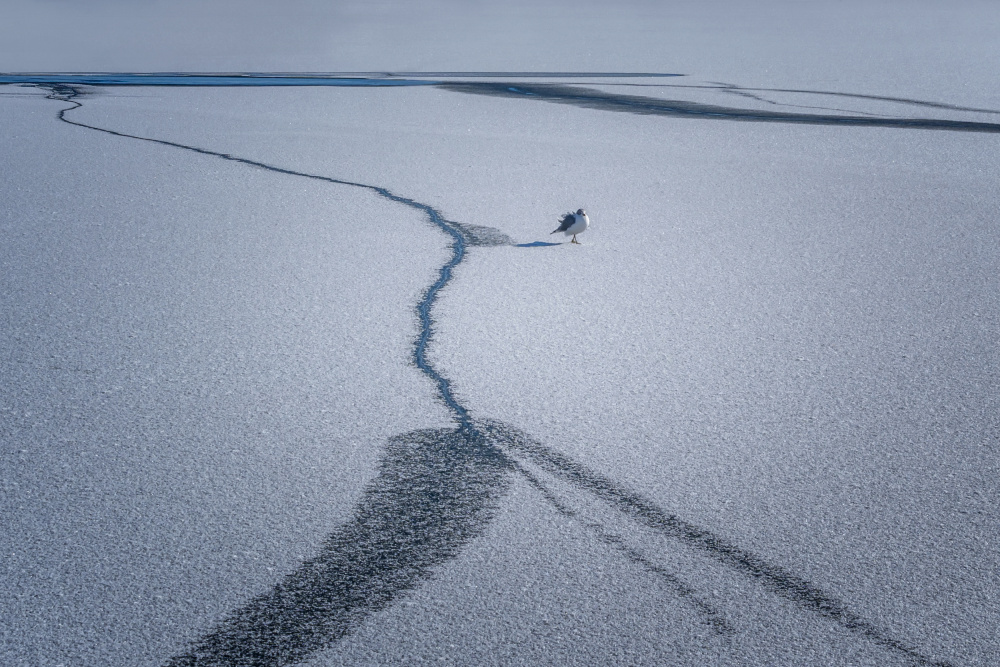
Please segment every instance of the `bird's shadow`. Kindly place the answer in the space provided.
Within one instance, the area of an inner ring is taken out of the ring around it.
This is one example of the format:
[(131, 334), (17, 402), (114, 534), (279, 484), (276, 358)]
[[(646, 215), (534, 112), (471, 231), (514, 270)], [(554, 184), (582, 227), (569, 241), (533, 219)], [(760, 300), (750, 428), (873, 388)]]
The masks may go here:
[(556, 243), (550, 242), (536, 241), (529, 243), (515, 244), (515, 247), (524, 248), (538, 247), (542, 247), (559, 246), (564, 244), (562, 243)]

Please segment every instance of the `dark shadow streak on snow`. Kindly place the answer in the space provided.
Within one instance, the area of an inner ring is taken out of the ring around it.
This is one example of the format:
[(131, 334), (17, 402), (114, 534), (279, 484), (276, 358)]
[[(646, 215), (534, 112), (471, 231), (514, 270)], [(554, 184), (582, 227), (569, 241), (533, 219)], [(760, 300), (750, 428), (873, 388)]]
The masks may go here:
[(804, 89), (758, 88), (745, 88), (729, 84), (719, 84), (727, 88), (736, 91), (765, 92), (772, 92), (840, 97), (865, 100), (887, 102), (923, 107), (968, 112), (992, 114), (1000, 114), (1000, 110), (972, 107), (900, 97), (830, 91), (820, 91)]
[(439, 88), (461, 93), (532, 100), (571, 105), (590, 109), (648, 115), (750, 122), (766, 122), (859, 127), (877, 127), (907, 129), (922, 129), (993, 133), (1000, 133), (1000, 124), (980, 122), (922, 118), (908, 118), (812, 114), (759, 110), (711, 105), (681, 100), (666, 100), (652, 97), (616, 94), (583, 87), (554, 84), (521, 84), (473, 82), (438, 83)]
[[(795, 104), (775, 101), (767, 98), (760, 94), (749, 91), (754, 89), (742, 88), (733, 84), (715, 83), (711, 85), (682, 85), (660, 84), (643, 84), (612, 82), (573, 82), (577, 85), (586, 85), (608, 87), (614, 88), (619, 87), (671, 88), (684, 89), (700, 89), (735, 95), (765, 103), (777, 107), (810, 109), (879, 117), (890, 117), (883, 114), (833, 107), (814, 105)], [(815, 94), (822, 95), (818, 90)]]
[(529, 243), (516, 244), (516, 247), (526, 248), (533, 247), (547, 247), (564, 245), (561, 243), (546, 242), (540, 241), (537, 241)]
[(655, 503), (532, 439), (520, 430), (495, 420), (469, 420), (463, 428), (419, 430), (390, 440), (376, 478), (367, 487), (352, 519), (328, 538), (318, 557), (308, 560), (269, 591), (235, 611), (185, 653), (170, 660), (166, 667), (230, 666), (267, 667), (294, 664), (342, 639), (370, 614), (389, 606), (396, 598), (432, 577), (434, 568), (456, 557), (467, 543), (484, 532), (509, 486), (511, 473), (521, 474), (563, 515), (579, 521), (600, 540), (669, 584), (716, 632), (729, 636), (733, 631), (720, 612), (700, 599), (694, 590), (675, 575), (624, 543), (623, 539), (600, 524), (583, 520), (517, 460), (522, 458), (588, 492), (635, 521), (684, 544), (757, 581), (787, 600), (829, 619), (872, 642), (898, 652), (920, 666), (950, 667), (950, 663), (932, 660), (851, 612), (845, 604), (790, 572), (660, 508)]
[[(579, 82), (594, 85), (613, 87), (634, 87), (708, 90), (743, 95), (747, 93), (772, 92), (821, 96), (830, 96), (854, 99), (886, 102), (923, 107), (969, 112), (991, 114), (1000, 114), (1000, 110), (966, 106), (900, 97), (830, 91), (803, 89), (761, 88), (744, 87), (721, 82), (715, 82), (709, 85), (683, 84), (595, 82)], [(769, 100), (761, 99), (766, 102), (775, 103)]]
[(328, 538), (317, 556), (306, 561), (269, 591), (235, 611), (185, 653), (170, 660), (167, 667), (190, 667), (212, 665), (267, 667), (294, 664), (342, 639), (370, 614), (388, 607), (397, 597), (431, 577), (435, 567), (456, 557), (467, 543), (481, 533), (493, 517), (499, 499), (509, 486), (511, 465), (501, 450), (502, 442), (486, 434), (471, 435), (461, 429), (427, 429), (391, 438), (380, 462), (377, 478), (369, 484), (351, 519)]
[(718, 82), (712, 82), (717, 88), (721, 92), (765, 103), (775, 107), (797, 108), (853, 114), (862, 116), (881, 117), (892, 117), (884, 114), (832, 107), (813, 105), (794, 104), (774, 101), (764, 96), (758, 92), (754, 92), (735, 85)]
[(535, 475), (528, 470), (520, 463), (515, 461), (514, 468), (520, 474), (562, 515), (580, 523), (593, 533), (602, 542), (615, 549), (628, 560), (644, 568), (666, 582), (677, 596), (692, 605), (698, 613), (715, 632), (725, 635), (731, 635), (734, 631), (721, 613), (699, 597), (694, 589), (665, 568), (656, 564), (636, 550), (628, 546), (622, 537), (608, 530), (600, 523), (587, 521), (563, 502)]
[(638, 523), (654, 530), (667, 537), (675, 539), (732, 569), (759, 582), (775, 593), (805, 609), (825, 617), (873, 642), (903, 654), (917, 664), (944, 667), (951, 663), (932, 660), (906, 644), (894, 638), (848, 609), (845, 603), (828, 594), (804, 579), (704, 529), (662, 509), (652, 501), (635, 492), (619, 486), (612, 480), (522, 434), (511, 439), (511, 458), (523, 456), (544, 470), (588, 491)]
[[(516, 460), (518, 456), (596, 496), (635, 521), (683, 543), (762, 584), (783, 597), (874, 642), (901, 653), (919, 664), (945, 666), (892, 638), (807, 581), (658, 507), (655, 503), (530, 438), (519, 430), (496, 420), (475, 420), (453, 394), (449, 381), (428, 363), (425, 352), (432, 335), (431, 307), (470, 245), (513, 245), (509, 238), (496, 229), (447, 221), (434, 207), (394, 194), (382, 187), (300, 172), (189, 145), (123, 133), (71, 120), (64, 114), (81, 106), (81, 91), (68, 85), (52, 85), (50, 97), (73, 104), (57, 113), (62, 122), (105, 133), (182, 149), (280, 173), (370, 190), (387, 199), (423, 211), (431, 222), (450, 236), (452, 254), (417, 306), (422, 330), (414, 344), (413, 362), (433, 381), (457, 423), (457, 428), (416, 431), (390, 439), (379, 465), (379, 475), (367, 487), (352, 519), (329, 537), (319, 555), (307, 561), (273, 588), (235, 611), (185, 653), (168, 661), (169, 667), (216, 665), (265, 667), (293, 664), (341, 639), (370, 614), (391, 604), (398, 596), (430, 577), (435, 567), (453, 558), (488, 525), (514, 471), (524, 475), (563, 515), (577, 516)], [(685, 583), (630, 547), (600, 524), (586, 524), (600, 539), (669, 582), (723, 633), (728, 627), (718, 612), (699, 600)]]

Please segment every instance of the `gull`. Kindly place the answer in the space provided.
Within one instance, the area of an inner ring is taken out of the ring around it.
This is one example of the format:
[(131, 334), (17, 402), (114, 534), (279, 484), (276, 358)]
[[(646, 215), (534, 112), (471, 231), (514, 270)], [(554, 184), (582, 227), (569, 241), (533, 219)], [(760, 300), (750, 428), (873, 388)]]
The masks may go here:
[(590, 221), (585, 211), (581, 207), (575, 214), (571, 212), (565, 214), (561, 220), (558, 228), (551, 233), (563, 232), (568, 236), (573, 235), (571, 243), (580, 244), (576, 239), (576, 235), (586, 230), (589, 226)]

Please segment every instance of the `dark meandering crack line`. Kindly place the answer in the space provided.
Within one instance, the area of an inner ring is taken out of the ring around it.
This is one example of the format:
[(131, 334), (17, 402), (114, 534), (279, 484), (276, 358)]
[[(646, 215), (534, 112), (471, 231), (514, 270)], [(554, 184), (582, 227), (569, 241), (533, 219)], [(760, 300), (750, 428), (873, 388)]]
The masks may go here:
[[(185, 653), (168, 660), (168, 667), (216, 665), (265, 667), (294, 664), (343, 638), (370, 614), (384, 608), (433, 574), (434, 568), (456, 557), (467, 543), (485, 530), (508, 486), (510, 474), (522, 474), (560, 513), (577, 516), (518, 461), (519, 457), (597, 497), (636, 522), (676, 540), (758, 582), (780, 596), (918, 664), (944, 667), (950, 663), (931, 659), (852, 612), (846, 604), (793, 573), (657, 506), (654, 502), (538, 442), (520, 430), (496, 420), (475, 419), (455, 397), (449, 380), (431, 366), (425, 355), (433, 333), (432, 306), (471, 245), (514, 245), (498, 230), (448, 221), (432, 206), (395, 194), (383, 187), (305, 173), (194, 146), (120, 132), (68, 119), (66, 113), (81, 106), (79, 89), (63, 84), (47, 84), (51, 98), (73, 104), (57, 113), (62, 122), (112, 135), (183, 149), (279, 173), (366, 189), (390, 200), (421, 211), (450, 238), (451, 255), (417, 306), (421, 329), (414, 345), (413, 362), (433, 383), (457, 422), (454, 429), (426, 429), (391, 438), (375, 479), (368, 485), (352, 519), (328, 537), (319, 555), (303, 563), (268, 592), (232, 612)], [(688, 585), (626, 544), (606, 527), (593, 522), (585, 524), (599, 539), (672, 584), (678, 594), (698, 608), (700, 614), (725, 634), (729, 628), (719, 613), (698, 598)]]
[(81, 90), (64, 84), (46, 86), (52, 91), (51, 98), (68, 102), (75, 105), (59, 111), (57, 115), (60, 120), (69, 124), (124, 138), (139, 140), (190, 151), (278, 173), (368, 190), (388, 200), (422, 211), (432, 223), (450, 237), (451, 257), (439, 270), (437, 279), (425, 292), (417, 307), (420, 329), (413, 351), (413, 360), (419, 370), (429, 377), (435, 385), (442, 400), (462, 427), (466, 427), (469, 421), (468, 411), (454, 397), (449, 380), (440, 374), (427, 360), (427, 347), (433, 335), (432, 307), (440, 291), (449, 282), (453, 269), (463, 260), (468, 245), (490, 246), (514, 244), (511, 239), (497, 230), (487, 227), (458, 223), (448, 220), (434, 207), (394, 193), (383, 187), (297, 171), (225, 153), (171, 141), (134, 135), (87, 124), (67, 118), (66, 113), (82, 106), (75, 98), (81, 96)]

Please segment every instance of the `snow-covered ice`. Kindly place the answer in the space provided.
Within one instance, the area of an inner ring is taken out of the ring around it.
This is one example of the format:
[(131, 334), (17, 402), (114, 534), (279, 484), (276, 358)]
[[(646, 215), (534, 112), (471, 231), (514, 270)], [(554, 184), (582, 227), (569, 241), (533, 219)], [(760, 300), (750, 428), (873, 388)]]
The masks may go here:
[[(996, 664), (1000, 659), (998, 443), (1000, 438), (1000, 227), (997, 223), (1000, 95), (991, 80), (1000, 10), (973, 1), (944, 12), (930, 3), (758, 3), (754, 8), (726, 3), (530, 4), (512, 11), (452, 2), (424, 7), (290, 4), (224, 28), (228, 4), (173, 9), (101, 3), (90, 20), (69, 5), (11, 3), (22, 30), (0, 27), (2, 71), (556, 71), (681, 73), (672, 79), (449, 77), (443, 86), (344, 88), (79, 87), (76, 92), (0, 86), (0, 370), (2, 485), (0, 663), (19, 665), (243, 664), (344, 664)], [(593, 222), (579, 245), (548, 243), (558, 215), (583, 206)], [(434, 329), (426, 357), (456, 402), (412, 361), (422, 322), (417, 303), (429, 304)], [(686, 109), (722, 108), (786, 119), (668, 115), (660, 102)], [(882, 127), (786, 122), (798, 113), (887, 121)], [(981, 124), (928, 130), (891, 126), (901, 118)], [(119, 40), (101, 49), (73, 21)], [(48, 50), (27, 38), (44, 24), (56, 39)], [(432, 206), (465, 242), (457, 245), (425, 208)], [(141, 38), (149, 20), (166, 17), (169, 30)], [(589, 35), (584, 49), (568, 45), (573, 31)]]

